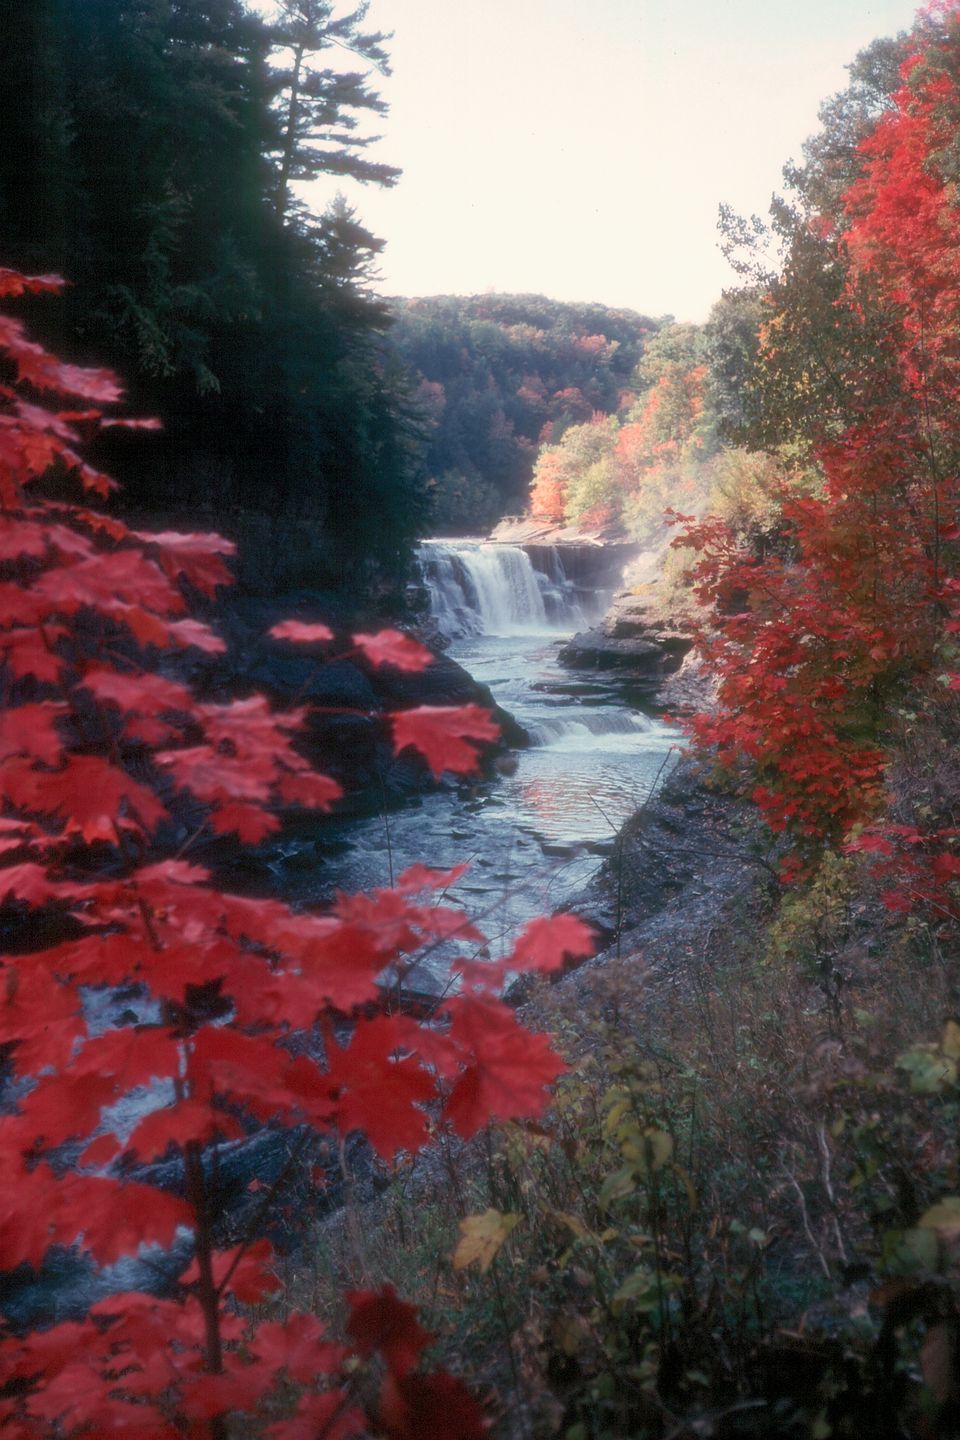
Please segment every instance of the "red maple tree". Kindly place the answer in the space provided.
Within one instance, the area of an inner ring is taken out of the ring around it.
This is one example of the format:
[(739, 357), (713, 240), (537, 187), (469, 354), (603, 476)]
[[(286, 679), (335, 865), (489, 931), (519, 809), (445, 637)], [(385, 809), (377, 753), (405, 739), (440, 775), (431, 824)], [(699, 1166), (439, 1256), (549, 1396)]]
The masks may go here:
[[(693, 722), (694, 735), (728, 764), (749, 766), (756, 798), (774, 829), (789, 830), (800, 843), (843, 840), (853, 826), (876, 819), (882, 808), (889, 751), (891, 705), (900, 697), (960, 681), (951, 671), (950, 635), (959, 630), (957, 560), (960, 442), (957, 367), (960, 356), (960, 240), (953, 155), (960, 118), (960, 14), (954, 1), (929, 7), (915, 52), (903, 67), (901, 89), (860, 148), (862, 168), (834, 214), (816, 217), (817, 232), (832, 242), (849, 279), (842, 300), (849, 322), (870, 337), (870, 364), (852, 352), (842, 382), (860, 412), (844, 433), (819, 445), (823, 489), (814, 497), (784, 496), (780, 552), (758, 559), (715, 517), (689, 524), (675, 543), (695, 550), (694, 583), (709, 612), (698, 641), (719, 682), (719, 708)], [(939, 846), (911, 846), (914, 867), (926, 850), (940, 855), (949, 838), (941, 833)]]
[[(114, 486), (82, 458), (83, 442), (107, 426), (137, 424), (104, 415), (122, 394), (110, 373), (67, 365), (30, 340), (20, 320), (0, 317), (0, 354), (9, 379), (0, 388), (0, 639), (4, 700), (0, 740), (0, 907), (19, 927), (16, 951), (0, 965), (0, 1040), (9, 1075), (0, 1129), (0, 1270), (41, 1266), (52, 1246), (72, 1247), (102, 1265), (187, 1236), (191, 1244), (173, 1298), (123, 1292), (96, 1303), (85, 1318), (22, 1334), (1, 1333), (0, 1430), (12, 1437), (95, 1434), (224, 1437), (231, 1413), (275, 1440), (371, 1434), (467, 1439), (484, 1431), (481, 1412), (458, 1379), (420, 1367), (429, 1336), (389, 1289), (352, 1295), (347, 1344), (331, 1340), (310, 1314), (257, 1324), (245, 1310), (277, 1290), (261, 1205), (240, 1241), (218, 1248), (219, 1193), (211, 1148), (267, 1125), (291, 1130), (293, 1159), (308, 1174), (321, 1136), (362, 1132), (383, 1158), (418, 1149), (439, 1126), (470, 1137), (492, 1118), (539, 1114), (562, 1064), (544, 1037), (530, 1035), (497, 994), (503, 970), (550, 969), (591, 949), (588, 929), (571, 917), (531, 924), (502, 966), (463, 962), (460, 992), (424, 1021), (397, 1010), (377, 981), (387, 967), (402, 976), (423, 946), (454, 938), (474, 952), (484, 939), (462, 912), (436, 899), (454, 877), (417, 865), (390, 888), (341, 900), (326, 914), (228, 894), (185, 852), (184, 828), (257, 842), (278, 827), (277, 807), (331, 808), (341, 792), (334, 780), (314, 773), (295, 745), (303, 711), (275, 712), (263, 697), (201, 704), (168, 659), (182, 650), (223, 651), (217, 632), (189, 615), (183, 584), (210, 597), (231, 578), (225, 561), (233, 546), (216, 535), (138, 532), (89, 504)], [(416, 747), (434, 772), (469, 773), (496, 730), (487, 711), (473, 707), (402, 710), (387, 717), (395, 748)], [(371, 663), (419, 671), (431, 656), (408, 636), (388, 630), (349, 641)], [(104, 1025), (89, 997), (133, 985), (136, 1011)], [(0, 270), (0, 297), (57, 292), (61, 281)], [(280, 640), (322, 647), (334, 638), (327, 626), (286, 620), (271, 632)], [(182, 1160), (183, 1194), (150, 1183), (146, 1163), (173, 1155)], [(361, 1403), (358, 1375), (377, 1358), (383, 1378), (376, 1403)], [(132, 1130), (121, 1102), (138, 1093), (141, 1100)]]

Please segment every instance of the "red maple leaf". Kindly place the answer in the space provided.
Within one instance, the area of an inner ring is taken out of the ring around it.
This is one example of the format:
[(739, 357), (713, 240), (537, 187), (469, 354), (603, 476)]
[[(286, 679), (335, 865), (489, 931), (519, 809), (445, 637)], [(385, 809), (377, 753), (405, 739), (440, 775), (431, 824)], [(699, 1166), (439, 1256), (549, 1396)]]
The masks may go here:
[(396, 882), (395, 889), (403, 894), (414, 893), (424, 890), (447, 890), (469, 870), (469, 862), (463, 862), (445, 871), (438, 870), (419, 863), (414, 864), (401, 873)]
[(7, 560), (15, 560), (21, 557), (39, 558), (45, 555), (50, 542), (48, 527), (36, 522), (0, 514), (0, 558)]
[(539, 917), (528, 923), (505, 964), (507, 970), (537, 970), (548, 972), (562, 968), (568, 958), (579, 959), (591, 955), (594, 950), (594, 934), (591, 927), (573, 915), (561, 913), (552, 916)]
[(279, 829), (280, 823), (277, 817), (251, 804), (234, 801), (218, 805), (211, 811), (208, 822), (216, 834), (236, 834), (242, 844), (257, 844)]
[(485, 1440), (489, 1433), (482, 1411), (461, 1380), (444, 1371), (425, 1375), (415, 1372), (399, 1377), (392, 1373), (387, 1375), (381, 1390), (380, 1413), (385, 1433), (389, 1440), (477, 1440)]
[(271, 637), (302, 643), (321, 643), (333, 640), (334, 636), (333, 631), (327, 626), (321, 623), (308, 623), (290, 619), (275, 624), (268, 633)]
[(209, 653), (224, 653), (226, 649), (225, 642), (208, 626), (192, 618), (188, 618), (169, 623), (166, 627), (166, 638), (161, 644), (175, 644), (181, 648), (194, 647)]
[(399, 754), (408, 746), (415, 748), (424, 756), (435, 777), (439, 778), (445, 769), (457, 773), (474, 773), (478, 767), (478, 756), (475, 745), (498, 740), (500, 732), (489, 711), (475, 704), (459, 707), (437, 707), (423, 706), (392, 713), (388, 717), (392, 726), (395, 752)]
[(126, 1254), (135, 1253), (141, 1243), (171, 1244), (178, 1225), (189, 1225), (194, 1215), (185, 1201), (150, 1186), (131, 1182), (124, 1184), (106, 1177), (73, 1175), (58, 1181), (47, 1164), (39, 1164), (29, 1171), (12, 1171), (0, 1178), (0, 1269), (12, 1269), (24, 1262), (39, 1267), (50, 1244), (71, 1245), (82, 1236), (84, 1245), (100, 1263), (111, 1263)]
[(372, 634), (357, 633), (352, 636), (352, 641), (374, 666), (390, 665), (403, 671), (418, 672), (425, 670), (434, 660), (434, 656), (428, 649), (408, 635), (395, 629), (388, 628)]
[(12, 897), (24, 901), (33, 906), (41, 906), (51, 899), (62, 900), (82, 899), (94, 893), (91, 886), (73, 882), (59, 881), (53, 878), (48, 868), (32, 861), (26, 861), (21, 864), (0, 869), (0, 900), (5, 901)]
[(276, 1375), (285, 1369), (291, 1379), (301, 1384), (312, 1384), (318, 1375), (335, 1373), (347, 1353), (344, 1347), (324, 1339), (325, 1327), (315, 1316), (295, 1313), (282, 1322), (268, 1322), (259, 1326), (250, 1346), (251, 1351), (263, 1362), (271, 1374)]
[(381, 1290), (349, 1292), (345, 1297), (351, 1308), (346, 1328), (355, 1348), (364, 1357), (379, 1350), (393, 1376), (402, 1377), (411, 1371), (433, 1336), (418, 1323), (415, 1307), (399, 1300), (393, 1285), (386, 1284)]
[[(207, 1421), (231, 1411), (254, 1411), (265, 1390), (271, 1386), (271, 1377), (265, 1375), (259, 1366), (245, 1365), (234, 1356), (228, 1355), (225, 1363), (229, 1367), (226, 1372), (185, 1377), (181, 1385), (180, 1406), (192, 1422)], [(194, 1433), (200, 1433), (197, 1426)]]
[(449, 1007), (453, 1017), (450, 1034), (464, 1068), (443, 1111), (457, 1132), (466, 1139), (481, 1130), (491, 1118), (533, 1117), (541, 1113), (548, 1099), (548, 1089), (566, 1068), (559, 1056), (551, 1049), (548, 1036), (531, 1033), (521, 1025), (511, 1009), (497, 1000), (457, 999)]
[(289, 806), (319, 809), (328, 812), (334, 803), (343, 796), (343, 788), (330, 777), (311, 771), (292, 774), (288, 773), (280, 775), (275, 786), (279, 799)]
[(99, 840), (115, 842), (118, 828), (152, 830), (167, 813), (152, 790), (134, 780), (124, 771), (97, 756), (71, 755), (61, 770), (43, 771), (28, 767), (20, 760), (7, 765), (0, 780), (0, 787), (14, 806), (27, 811), (58, 815), (66, 822), (65, 834), (79, 834), (88, 843)]
[(134, 531), (134, 536), (157, 549), (159, 564), (169, 578), (174, 579), (182, 575), (195, 589), (212, 598), (220, 586), (232, 584), (233, 577), (221, 557), (234, 554), (236, 549), (234, 543), (215, 533), (144, 532)]
[(42, 682), (57, 682), (64, 661), (52, 648), (56, 641), (67, 633), (63, 626), (46, 624), (33, 628), (17, 628), (0, 633), (0, 654), (17, 678), (32, 674)]
[(81, 684), (101, 701), (113, 703), (124, 710), (146, 715), (168, 712), (191, 712), (195, 703), (192, 693), (184, 686), (153, 673), (141, 671), (125, 672), (99, 667), (92, 667), (84, 672)]
[(420, 1107), (435, 1094), (434, 1084), (415, 1057), (395, 1058), (400, 1046), (399, 1031), (394, 1018), (384, 1016), (368, 1021), (357, 1022), (350, 1044), (345, 1050), (333, 1049), (328, 1057), (328, 1084), (337, 1091), (337, 1114), (339, 1127), (344, 1135), (355, 1129), (364, 1132), (373, 1147), (386, 1158), (391, 1158), (401, 1149), (415, 1151), (421, 1147), (427, 1135), (426, 1115)]
[(118, 601), (146, 608), (159, 614), (173, 614), (184, 611), (185, 603), (179, 591), (174, 587), (156, 564), (134, 549), (115, 551), (109, 558), (109, 564), (99, 555), (71, 566), (63, 566), (45, 571), (31, 587), (30, 595), (39, 597), (49, 605), (50, 610), (70, 615), (82, 607), (111, 611)]
[(37, 276), (27, 276), (11, 269), (0, 267), (0, 297), (17, 297), (25, 293), (37, 294), (46, 293), (58, 293), (66, 286), (66, 281), (58, 275), (48, 274)]
[[(212, 1258), (213, 1283), (219, 1288), (227, 1286), (237, 1299), (248, 1304), (255, 1304), (279, 1288), (279, 1282), (273, 1268), (274, 1252), (269, 1240), (263, 1238), (248, 1246), (239, 1245), (227, 1250), (215, 1252)], [(181, 1283), (186, 1285), (195, 1284), (200, 1278), (199, 1264), (195, 1259), (181, 1277)]]
[(141, 1158), (150, 1159), (164, 1154), (171, 1143), (184, 1148), (190, 1141), (206, 1142), (218, 1136), (225, 1138), (241, 1138), (243, 1130), (236, 1118), (198, 1101), (182, 1100), (175, 1104), (157, 1109), (143, 1119), (134, 1129), (123, 1148), (136, 1151)]

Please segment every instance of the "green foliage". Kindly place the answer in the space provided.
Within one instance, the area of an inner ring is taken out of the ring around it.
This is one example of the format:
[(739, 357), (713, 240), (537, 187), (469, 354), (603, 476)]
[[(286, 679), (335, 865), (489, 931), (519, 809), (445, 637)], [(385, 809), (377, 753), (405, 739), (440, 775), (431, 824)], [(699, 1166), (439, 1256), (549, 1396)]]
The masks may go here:
[[(490, 486), (498, 497), (499, 514), (524, 506), (538, 441), (557, 444), (570, 427), (588, 423), (595, 412), (606, 416), (617, 410), (643, 349), (657, 322), (629, 311), (556, 302), (539, 295), (489, 295), (469, 297), (442, 296), (398, 302), (390, 342), (399, 359), (421, 382), (419, 394), (428, 428), (427, 469), (441, 487), (443, 475), (461, 475), (486, 498)], [(467, 503), (467, 515), (486, 513), (486, 499), (479, 505)], [(441, 508), (434, 521), (435, 529), (448, 528)], [(467, 523), (463, 520), (451, 527), (463, 533)]]
[(350, 72), (337, 68), (338, 53), (344, 52), (367, 66), (389, 75), (389, 63), (385, 45), (387, 34), (362, 30), (368, 5), (338, 17), (333, 0), (281, 0), (278, 17), (272, 28), (273, 42), (289, 57), (286, 65), (273, 71), (274, 108), (278, 124), (276, 206), (281, 215), (291, 207), (291, 183), (311, 180), (328, 173), (384, 185), (394, 185), (400, 172), (394, 167), (368, 160), (363, 153), (372, 140), (356, 130), (359, 117), (366, 114), (383, 115), (388, 107), (368, 85), (368, 71)]
[(703, 330), (701, 326), (686, 322), (682, 323), (671, 322), (663, 325), (656, 335), (652, 337), (636, 367), (634, 378), (639, 390), (650, 389), (666, 375), (687, 373), (703, 362)]
[[(716, 303), (707, 326), (706, 350), (722, 431), (728, 439), (751, 450), (777, 450), (787, 446), (806, 459), (817, 445), (855, 421), (862, 396), (887, 384), (884, 318), (868, 285), (858, 289), (859, 314), (838, 303), (851, 281), (847, 257), (834, 240), (845, 224), (841, 197), (864, 171), (860, 143), (891, 105), (891, 98), (900, 83), (899, 68), (913, 45), (912, 38), (877, 39), (854, 59), (848, 88), (825, 101), (820, 110), (820, 129), (805, 143), (803, 164), (785, 166), (786, 197), (774, 197), (767, 224), (754, 216), (750, 222), (721, 206), (720, 225), (725, 253), (746, 284)], [(856, 390), (843, 380), (853, 360), (864, 373)]]
[(850, 934), (852, 922), (851, 909), (858, 882), (858, 865), (850, 858), (827, 851), (808, 886), (784, 896), (776, 919), (769, 928), (766, 956), (767, 963), (794, 966), (814, 980), (818, 980), (832, 1003), (836, 1001), (837, 972), (836, 960)]
[(776, 457), (760, 452), (752, 452), (736, 447), (721, 449), (712, 466), (712, 488), (708, 503), (710, 511), (720, 516), (735, 534), (743, 539), (754, 553), (761, 553), (765, 541), (776, 534), (780, 524), (782, 495), (785, 484), (789, 483), (794, 493), (799, 492), (807, 477), (792, 472)]
[(469, 476), (455, 471), (446, 471), (428, 481), (430, 507), (430, 530), (437, 535), (471, 535), (488, 533), (502, 516), (502, 498), (496, 487), (478, 475)]
[[(417, 420), (408, 402), (406, 381), (381, 353), (388, 312), (368, 289), (380, 244), (341, 201), (319, 216), (277, 197), (298, 176), (362, 171), (377, 182), (393, 178), (362, 157), (366, 141), (351, 130), (352, 117), (383, 110), (367, 80), (369, 66), (385, 63), (381, 36), (363, 34), (360, 15), (333, 23), (328, 3), (287, 4), (278, 29), (239, 0), (15, 0), (18, 43), (0, 101), (0, 123), (11, 140), (0, 159), (0, 246), (7, 262), (67, 274), (72, 284), (60, 317), (37, 311), (34, 324), (55, 347), (77, 360), (108, 361), (129, 376), (132, 402), (164, 420), (164, 434), (147, 463), (133, 463), (128, 445), (112, 444), (107, 461), (120, 476), (129, 508), (188, 516), (214, 511), (222, 527), (240, 535), (258, 515), (313, 536), (312, 584), (332, 588), (366, 573), (399, 570), (423, 527), (426, 509)], [(304, 49), (299, 81), (284, 67), (295, 30)], [(257, 578), (258, 559), (245, 559), (247, 581)], [(269, 567), (283, 584), (282, 550)], [(22, 151), (13, 140), (26, 126), (31, 137)], [(324, 66), (310, 70), (310, 53), (320, 50)]]

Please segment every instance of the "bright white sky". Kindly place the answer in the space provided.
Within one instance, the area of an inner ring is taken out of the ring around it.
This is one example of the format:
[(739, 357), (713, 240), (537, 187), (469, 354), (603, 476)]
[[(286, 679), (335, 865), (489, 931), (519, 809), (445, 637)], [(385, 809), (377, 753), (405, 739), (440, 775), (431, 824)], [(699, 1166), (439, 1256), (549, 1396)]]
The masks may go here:
[[(393, 30), (391, 78), (377, 83), (391, 107), (375, 154), (405, 171), (395, 190), (343, 186), (365, 224), (388, 241), (381, 267), (383, 293), (399, 295), (525, 291), (701, 321), (732, 276), (717, 248), (717, 204), (726, 200), (740, 211), (765, 213), (785, 160), (799, 156), (803, 139), (815, 128), (819, 101), (846, 85), (845, 65), (872, 39), (910, 27), (917, 6), (912, 0), (384, 0), (372, 0), (367, 25)], [(323, 202), (315, 188), (304, 192), (313, 205)]]

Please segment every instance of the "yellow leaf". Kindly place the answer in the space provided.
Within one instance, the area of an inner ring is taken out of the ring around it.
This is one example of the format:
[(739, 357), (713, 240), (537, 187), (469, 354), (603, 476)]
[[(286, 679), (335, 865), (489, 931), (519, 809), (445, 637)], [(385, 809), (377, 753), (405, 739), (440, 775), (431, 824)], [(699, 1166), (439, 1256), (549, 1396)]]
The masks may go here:
[(550, 1209), (546, 1212), (556, 1221), (567, 1227), (576, 1238), (583, 1239), (595, 1238), (590, 1230), (575, 1214)]
[(491, 1208), (481, 1214), (467, 1217), (459, 1225), (462, 1237), (455, 1250), (452, 1263), (455, 1270), (462, 1270), (472, 1263), (478, 1262), (481, 1273), (486, 1273), (505, 1241), (522, 1217), (518, 1214), (501, 1212)]
[(960, 1025), (955, 1019), (949, 1019), (945, 1022), (941, 1048), (944, 1054), (955, 1061), (960, 1059)]
[(935, 1230), (942, 1235), (953, 1238), (960, 1234), (960, 1196), (947, 1196), (925, 1212), (918, 1223), (921, 1228)]
[(641, 1132), (637, 1132), (637, 1137), (621, 1143), (621, 1150), (626, 1159), (634, 1162), (644, 1173), (653, 1173), (661, 1169), (672, 1157), (674, 1146), (672, 1138), (667, 1132), (651, 1127)]

